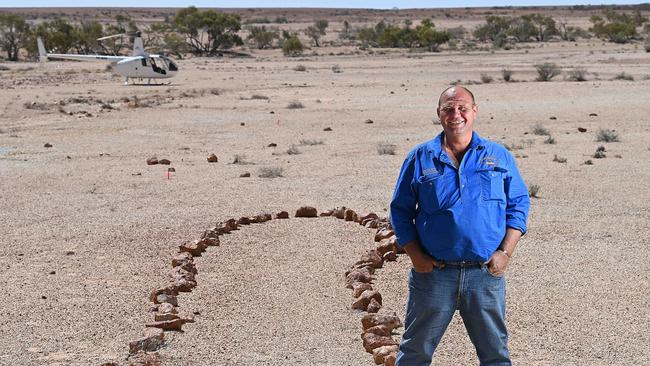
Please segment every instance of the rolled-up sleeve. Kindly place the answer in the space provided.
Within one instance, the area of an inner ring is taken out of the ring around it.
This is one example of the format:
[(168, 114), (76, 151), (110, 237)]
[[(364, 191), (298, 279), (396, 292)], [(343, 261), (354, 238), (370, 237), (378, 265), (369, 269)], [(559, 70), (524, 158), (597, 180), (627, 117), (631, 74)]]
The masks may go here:
[(417, 214), (417, 195), (414, 189), (413, 182), (415, 167), (416, 154), (412, 153), (408, 155), (403, 164), (396, 184), (390, 207), (390, 221), (396, 236), (397, 243), (402, 246), (418, 238), (416, 227), (414, 221)]
[(505, 182), (505, 191), (507, 200), (506, 211), (506, 227), (516, 229), (520, 231), (522, 235), (526, 233), (527, 229), (527, 221), (530, 205), (530, 200), (528, 190), (521, 176), (516, 164), (514, 157), (508, 151), (508, 173)]

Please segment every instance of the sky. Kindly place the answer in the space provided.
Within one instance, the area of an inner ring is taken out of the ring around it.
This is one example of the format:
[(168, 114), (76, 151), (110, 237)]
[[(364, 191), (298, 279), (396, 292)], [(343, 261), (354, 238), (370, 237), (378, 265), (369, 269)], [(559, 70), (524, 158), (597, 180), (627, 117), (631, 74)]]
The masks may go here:
[(354, 2), (343, 0), (282, 0), (278, 1), (260, 0), (223, 0), (219, 1), (209, 0), (75, 0), (24, 0), (18, 1), (0, 0), (0, 7), (146, 7), (176, 7), (180, 8), (192, 5), (199, 7), (226, 8), (294, 7), (335, 8), (360, 8), (391, 9), (396, 6), (401, 9), (414, 8), (478, 7), (505, 6), (526, 6), (539, 5), (543, 6), (556, 5), (582, 5), (621, 4), (638, 4), (643, 2), (619, 0), (591, 1), (569, 0), (514, 0), (510, 1), (494, 0), (468, 0), (463, 2), (448, 0), (431, 1), (413, 0), (363, 0)]

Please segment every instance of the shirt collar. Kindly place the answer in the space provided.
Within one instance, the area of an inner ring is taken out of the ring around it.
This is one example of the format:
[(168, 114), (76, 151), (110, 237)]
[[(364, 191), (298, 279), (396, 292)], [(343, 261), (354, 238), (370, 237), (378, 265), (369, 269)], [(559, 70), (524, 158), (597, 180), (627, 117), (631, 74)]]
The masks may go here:
[[(443, 150), (442, 147), (442, 141), (444, 132), (439, 133), (434, 139), (430, 140), (427, 146), (429, 152), (434, 154), (439, 161)], [(479, 136), (474, 130), (472, 133), (472, 138), (468, 147), (469, 150), (474, 148), (483, 149), (484, 147), (484, 139)]]

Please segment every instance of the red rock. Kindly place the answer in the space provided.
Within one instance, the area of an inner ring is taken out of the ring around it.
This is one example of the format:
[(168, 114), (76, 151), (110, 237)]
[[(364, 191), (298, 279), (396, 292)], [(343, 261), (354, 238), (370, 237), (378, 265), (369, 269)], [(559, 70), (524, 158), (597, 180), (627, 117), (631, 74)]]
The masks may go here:
[(174, 306), (178, 306), (178, 301), (176, 296), (174, 295), (164, 294), (164, 293), (156, 296), (155, 300), (154, 298), (154, 303), (159, 304), (164, 303), (168, 303)]
[(185, 278), (177, 278), (172, 281), (172, 285), (177, 288), (179, 292), (191, 292), (193, 288), (197, 287), (197, 282), (192, 280), (189, 280)]
[(394, 251), (393, 241), (392, 243), (390, 239), (384, 239), (380, 241), (376, 249), (379, 255), (383, 256), (386, 253), (390, 251)]
[(344, 206), (342, 206), (342, 207), (334, 209), (331, 215), (339, 219), (344, 219), (346, 207)]
[(346, 288), (352, 288), (352, 284), (356, 282), (371, 283), (371, 275), (368, 269), (364, 268), (362, 269), (354, 269), (349, 272), (346, 277)]
[(241, 173), (239, 177), (242, 178), (247, 177), (251, 177), (251, 173), (249, 172), (245, 172)]
[(307, 206), (303, 206), (296, 211), (295, 217), (317, 217), (318, 215), (317, 209), (313, 207)]
[(362, 256), (360, 260), (355, 263), (356, 264), (365, 263), (369, 263), (375, 268), (381, 268), (383, 264), (383, 260), (382, 258), (376, 250), (369, 250)]
[(366, 220), (364, 226), (367, 228), (377, 228), (378, 226), (378, 220), (376, 219), (369, 219), (371, 220)]
[(393, 251), (387, 251), (383, 256), (383, 260), (388, 261), (396, 261), (397, 259), (397, 254)]
[(587, 129), (582, 127), (578, 127), (578, 131), (582, 133), (587, 132)]
[(359, 221), (363, 224), (364, 221), (373, 219), (377, 219), (380, 217), (376, 214), (371, 212), (371, 213), (364, 214), (359, 216)]
[(362, 263), (355, 264), (347, 271), (345, 272), (345, 276), (348, 276), (349, 273), (356, 269), (361, 269), (368, 272), (370, 275), (374, 274), (375, 270), (375, 268), (373, 267), (371, 262), (360, 262)]
[(372, 286), (368, 283), (358, 282), (352, 283), (353, 295), (354, 298), (358, 298), (364, 291), (368, 290), (372, 290)]
[(280, 211), (275, 215), (276, 219), (288, 219), (289, 217), (289, 213), (286, 211)]
[(204, 237), (198, 241), (207, 247), (210, 246), (218, 246), (220, 245), (220, 241), (218, 237), (219, 236), (214, 236), (210, 237)]
[(207, 247), (205, 243), (200, 241), (195, 241), (191, 242), (187, 242), (180, 245), (179, 246), (179, 250), (182, 252), (187, 252), (191, 254), (193, 256), (200, 256), (202, 252), (204, 252), (205, 251)]
[(129, 347), (130, 353), (134, 354), (140, 351), (155, 351), (159, 348), (164, 344), (164, 333), (162, 329), (154, 328), (147, 328), (144, 333), (144, 337), (129, 342)]
[(322, 217), (327, 217), (332, 216), (334, 210), (328, 210), (323, 212), (318, 215)]
[(191, 281), (195, 281), (195, 274), (192, 272), (185, 269), (181, 266), (176, 266), (178, 267), (174, 267), (168, 272), (168, 276), (173, 280), (180, 279), (185, 279)]
[(380, 293), (376, 291), (372, 290), (366, 290), (352, 303), (352, 309), (367, 310), (368, 306), (370, 304), (371, 298), (377, 302), (381, 305), (382, 298)]
[(163, 304), (159, 304), (157, 310), (160, 313), (165, 314), (169, 313), (174, 314), (178, 313), (177, 312), (176, 308), (171, 304), (169, 303), (161, 303)]
[(150, 294), (149, 300), (157, 304), (161, 303), (156, 301), (159, 295), (163, 294), (175, 296), (178, 295), (178, 290), (176, 287), (172, 286), (165, 286), (152, 291)]
[(399, 345), (399, 343), (395, 340), (390, 337), (382, 336), (372, 333), (363, 333), (362, 336), (363, 341), (363, 345), (367, 353), (373, 353), (374, 349), (385, 346), (390, 346)]
[(382, 305), (380, 301), (378, 301), (374, 298), (372, 298), (369, 303), (366, 309), (367, 312), (370, 313), (376, 313), (381, 309)]
[(231, 231), (238, 230), (239, 226), (237, 223), (237, 220), (233, 219), (229, 219), (229, 220), (217, 224), (216, 228), (214, 230), (221, 235), (222, 234), (228, 233)]
[(236, 222), (240, 225), (247, 225), (251, 224), (251, 220), (247, 217), (242, 217)]
[(170, 165), (171, 163), (171, 161), (167, 159), (161, 159), (157, 162), (160, 164), (165, 165)]
[(181, 317), (177, 314), (171, 313), (156, 313), (154, 316), (154, 320), (157, 321), (168, 321), (178, 319)]
[(373, 333), (382, 336), (390, 336), (391, 332), (386, 326), (382, 325), (378, 325), (378, 326), (371, 327), (364, 331), (367, 333)]
[(346, 209), (344, 212), (344, 220), (347, 221), (355, 221), (355, 223), (358, 219), (358, 216), (356, 212), (350, 209)]
[(157, 352), (147, 353), (143, 351), (139, 351), (136, 355), (130, 355), (128, 365), (131, 366), (161, 366), (162, 364), (160, 356)]
[(218, 231), (214, 228), (213, 229), (205, 230), (202, 235), (201, 238), (218, 238), (219, 236), (219, 235)]
[(180, 266), (187, 263), (192, 263), (193, 265), (193, 257), (190, 253), (186, 252), (180, 252), (175, 255), (172, 259), (172, 267)]
[(364, 331), (374, 326), (383, 325), (387, 327), (391, 331), (396, 328), (404, 326), (401, 321), (396, 315), (386, 315), (372, 314), (368, 314), (363, 316), (361, 320)]
[(178, 319), (160, 321), (156, 321), (146, 324), (146, 327), (153, 327), (171, 331), (181, 331), (183, 325), (188, 321), (183, 318), (176, 318)]
[(213, 163), (218, 162), (218, 157), (214, 154), (210, 154), (207, 158), (207, 160), (209, 163)]
[(379, 242), (384, 239), (390, 238), (390, 237), (394, 236), (394, 232), (393, 231), (386, 228), (382, 228), (384, 229), (378, 229), (378, 230), (375, 236), (375, 242)]
[(391, 352), (391, 353), (387, 355), (384, 359), (384, 366), (395, 366), (397, 357), (397, 352)]
[(156, 157), (151, 157), (146, 160), (147, 165), (156, 165), (160, 163)]
[(384, 363), (385, 362), (385, 358), (390, 354), (394, 352), (398, 352), (399, 348), (399, 346), (393, 345), (391, 346), (385, 346), (379, 347), (373, 350), (373, 361), (374, 361), (376, 365), (380, 365)]
[(261, 213), (251, 218), (251, 222), (256, 223), (263, 223), (272, 220), (272, 215), (269, 213)]

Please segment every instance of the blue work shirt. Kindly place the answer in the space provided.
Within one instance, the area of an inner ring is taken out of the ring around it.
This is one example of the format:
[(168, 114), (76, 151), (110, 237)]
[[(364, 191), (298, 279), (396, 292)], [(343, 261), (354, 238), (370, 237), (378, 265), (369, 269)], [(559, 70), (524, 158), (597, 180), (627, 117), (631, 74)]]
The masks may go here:
[(472, 139), (457, 169), (442, 147), (443, 132), (433, 139), (414, 148), (405, 159), (396, 185), (390, 208), (390, 220), (399, 245), (404, 245), (414, 240), (418, 241), (422, 249), (435, 259), (446, 261), (487, 261), (502, 242), (508, 228), (514, 228), (525, 234), (530, 201), (527, 188), (517, 168), (514, 158), (503, 146), (481, 137), (474, 131)]

